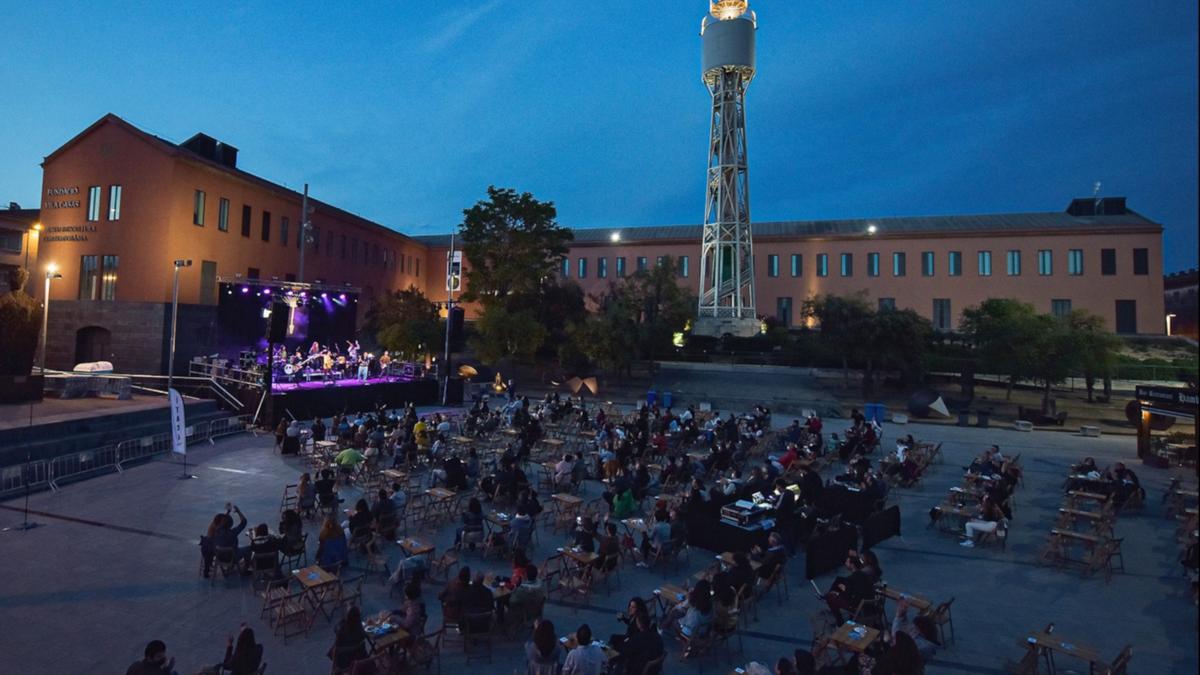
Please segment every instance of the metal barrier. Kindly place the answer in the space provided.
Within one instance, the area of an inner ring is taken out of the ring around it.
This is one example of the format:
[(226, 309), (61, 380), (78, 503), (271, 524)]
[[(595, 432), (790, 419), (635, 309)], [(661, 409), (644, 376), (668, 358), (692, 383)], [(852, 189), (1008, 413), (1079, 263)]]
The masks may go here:
[[(172, 436), (168, 431), (81, 452), (75, 452), (45, 460), (37, 460), (22, 464), (0, 468), (0, 499), (18, 495), (27, 487), (35, 491), (46, 487), (58, 491), (61, 482), (81, 479), (109, 471), (123, 472), (127, 463), (146, 459), (170, 451), (172, 447)], [(212, 444), (214, 439), (252, 430), (250, 414), (202, 422), (186, 428), (187, 445), (190, 446), (207, 441)]]

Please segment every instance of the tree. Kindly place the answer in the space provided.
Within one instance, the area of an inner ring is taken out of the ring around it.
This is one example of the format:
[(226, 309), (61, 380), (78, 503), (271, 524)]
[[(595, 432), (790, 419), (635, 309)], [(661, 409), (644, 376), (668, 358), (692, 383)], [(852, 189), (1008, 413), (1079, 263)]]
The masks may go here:
[(546, 330), (530, 309), (511, 311), (501, 304), (486, 307), (476, 323), (476, 336), (472, 341), (472, 348), (482, 361), (490, 365), (495, 365), (505, 358), (512, 357), (522, 360), (531, 360), (546, 339)]
[(1032, 376), (1030, 365), (1034, 360), (1041, 337), (1039, 333), (1045, 326), (1032, 305), (1011, 299), (988, 299), (976, 307), (970, 307), (964, 310), (960, 330), (971, 338), (981, 367), (987, 372), (1008, 377), (1006, 400), (1010, 400), (1013, 387), (1019, 378)]
[(488, 199), (464, 210), (464, 218), (460, 228), (464, 252), (470, 268), (466, 271), (467, 289), (462, 296), (465, 301), (481, 301), (486, 308), (498, 302), (515, 311), (523, 300), (538, 295), (543, 281), (555, 275), (573, 237), (572, 232), (555, 222), (556, 210), (553, 202), (540, 202), (527, 192), (519, 194), (513, 189), (488, 186)]
[(1035, 330), (1027, 346), (1026, 361), (1022, 364), (1028, 377), (1041, 385), (1043, 389), (1042, 412), (1049, 415), (1052, 411), (1052, 386), (1062, 381), (1075, 370), (1079, 351), (1072, 332), (1067, 321), (1047, 314), (1037, 314), (1031, 322)]
[(9, 292), (0, 297), (0, 375), (25, 376), (31, 373), (40, 330), (40, 319), (37, 302), (23, 290), (30, 276), (24, 268), (14, 268), (8, 272)]
[(385, 294), (368, 313), (366, 319), (366, 329), (375, 335), (377, 342), (385, 349), (408, 356), (437, 351), (441, 344), (443, 332), (435, 305), (419, 290), (411, 286), (407, 289)]
[(695, 300), (678, 282), (676, 276), (676, 266), (672, 257), (664, 256), (661, 262), (652, 267), (639, 271), (627, 278), (622, 290), (628, 296), (625, 300), (625, 307), (632, 313), (637, 337), (637, 352), (640, 359), (653, 360), (658, 354), (671, 348), (674, 333), (682, 332), (687, 324), (695, 315)]
[(805, 316), (814, 318), (819, 324), (822, 342), (837, 346), (842, 363), (844, 380), (844, 388), (849, 388), (849, 366), (851, 362), (858, 363), (863, 361), (869, 350), (869, 346), (873, 341), (872, 310), (863, 293), (849, 296), (818, 295), (805, 301), (802, 310)]
[(902, 379), (907, 382), (912, 382), (920, 375), (924, 358), (933, 330), (931, 322), (910, 309), (886, 309), (875, 313), (872, 317), (864, 379), (864, 398), (870, 398), (874, 389), (874, 377), (880, 367), (900, 372)]
[(1122, 344), (1120, 339), (1107, 330), (1104, 319), (1087, 311), (1078, 309), (1071, 312), (1067, 319), (1078, 354), (1078, 364), (1084, 375), (1088, 401), (1093, 402), (1094, 388), (1097, 378), (1109, 379), (1119, 350)]

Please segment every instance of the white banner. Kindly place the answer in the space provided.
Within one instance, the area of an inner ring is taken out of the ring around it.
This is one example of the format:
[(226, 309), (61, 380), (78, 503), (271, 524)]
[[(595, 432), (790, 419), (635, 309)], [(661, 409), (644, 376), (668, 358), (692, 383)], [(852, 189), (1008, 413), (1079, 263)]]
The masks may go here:
[(184, 406), (183, 400), (178, 391), (172, 388), (169, 391), (172, 438), (172, 452), (178, 454), (186, 454), (186, 432)]

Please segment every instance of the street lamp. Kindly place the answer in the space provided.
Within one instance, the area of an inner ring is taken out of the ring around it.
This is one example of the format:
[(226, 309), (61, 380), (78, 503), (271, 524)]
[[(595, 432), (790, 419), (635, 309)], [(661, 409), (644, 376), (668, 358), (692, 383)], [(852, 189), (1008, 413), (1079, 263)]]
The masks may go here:
[(46, 269), (43, 302), (43, 317), (40, 344), (41, 353), (40, 364), (40, 370), (43, 377), (45, 373), (46, 346), (48, 323), (48, 309), (50, 298), (50, 287), (52, 279), (58, 279), (62, 278), (62, 274), (58, 272), (57, 264), (49, 263)]
[(1172, 319), (1177, 317), (1177, 315), (1173, 313), (1166, 314), (1166, 335), (1171, 337), (1172, 333)]
[(181, 268), (192, 266), (192, 260), (188, 259), (179, 259), (173, 261), (173, 289), (170, 350), (168, 369), (168, 380), (167, 387), (169, 392), (173, 382), (173, 372), (176, 347), (177, 314), (178, 306), (179, 272)]

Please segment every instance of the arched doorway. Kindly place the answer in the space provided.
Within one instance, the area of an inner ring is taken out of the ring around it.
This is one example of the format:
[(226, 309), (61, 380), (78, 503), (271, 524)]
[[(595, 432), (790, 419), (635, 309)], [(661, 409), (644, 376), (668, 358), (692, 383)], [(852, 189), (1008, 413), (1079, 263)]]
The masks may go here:
[(111, 333), (108, 329), (97, 326), (90, 326), (79, 329), (76, 335), (75, 364), (99, 361), (111, 361)]

